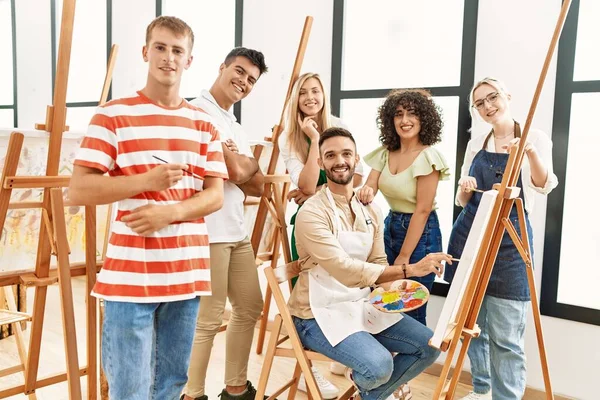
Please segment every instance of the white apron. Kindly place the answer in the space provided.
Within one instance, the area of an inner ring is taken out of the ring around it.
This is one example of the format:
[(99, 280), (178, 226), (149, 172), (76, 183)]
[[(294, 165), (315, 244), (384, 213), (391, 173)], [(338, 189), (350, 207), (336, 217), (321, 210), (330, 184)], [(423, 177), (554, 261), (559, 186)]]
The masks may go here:
[[(320, 265), (316, 265), (309, 272), (309, 301), (313, 315), (328, 341), (333, 347), (353, 333), (364, 331), (374, 334), (382, 331), (401, 320), (404, 316), (399, 313), (385, 313), (377, 310), (367, 301), (371, 288), (350, 288), (344, 285), (332, 276)], [(372, 223), (362, 204), (359, 203), (366, 221), (369, 232), (342, 231), (339, 213), (328, 187), (325, 192), (334, 211), (339, 243), (349, 256), (362, 261), (366, 261), (372, 249), (373, 241)]]

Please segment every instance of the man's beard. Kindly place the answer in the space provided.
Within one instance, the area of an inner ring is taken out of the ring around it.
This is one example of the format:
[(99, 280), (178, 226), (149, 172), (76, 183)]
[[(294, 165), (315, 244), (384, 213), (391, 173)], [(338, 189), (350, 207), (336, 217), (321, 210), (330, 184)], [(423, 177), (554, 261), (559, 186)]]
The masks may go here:
[(346, 185), (350, 183), (353, 179), (355, 168), (354, 166), (350, 166), (347, 164), (344, 165), (348, 168), (347, 177), (343, 178), (336, 178), (335, 175), (337, 173), (333, 172), (333, 169), (341, 166), (335, 166), (330, 169), (325, 169), (325, 173), (328, 179), (337, 184), (342, 185)]

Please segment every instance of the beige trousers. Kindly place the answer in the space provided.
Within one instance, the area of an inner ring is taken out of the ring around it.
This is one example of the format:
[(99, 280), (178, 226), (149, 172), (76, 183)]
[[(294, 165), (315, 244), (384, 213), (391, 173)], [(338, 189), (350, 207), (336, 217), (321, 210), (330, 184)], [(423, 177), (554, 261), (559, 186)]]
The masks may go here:
[(193, 398), (205, 395), (205, 383), (209, 361), (214, 339), (222, 323), (227, 297), (233, 308), (226, 332), (226, 346), (225, 385), (244, 386), (247, 380), (247, 366), (256, 322), (260, 316), (263, 306), (263, 302), (253, 250), (250, 242), (247, 238), (239, 242), (210, 244), (210, 259), (212, 296), (201, 297), (197, 323), (188, 372), (188, 381), (183, 393)]

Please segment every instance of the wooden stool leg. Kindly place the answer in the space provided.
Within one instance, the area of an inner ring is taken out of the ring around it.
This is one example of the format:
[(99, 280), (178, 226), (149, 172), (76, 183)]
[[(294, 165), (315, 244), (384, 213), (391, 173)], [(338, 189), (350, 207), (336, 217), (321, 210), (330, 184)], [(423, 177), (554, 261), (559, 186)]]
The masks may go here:
[(296, 364), (294, 372), (293, 377), (295, 381), (293, 385), (289, 388), (288, 399), (289, 400), (294, 400), (297, 392), (299, 380), (301, 375), (301, 370), (299, 362), (296, 362)]
[(260, 355), (262, 353), (265, 337), (269, 315), (271, 298), (272, 296), (271, 288), (268, 285), (265, 292), (265, 296), (263, 308), (260, 324), (259, 330), (259, 334), (257, 340), (257, 344), (256, 353)]
[(282, 323), (282, 317), (278, 314), (275, 318), (272, 329), (271, 334), (262, 368), (256, 395), (255, 399), (263, 399), (266, 392), (266, 388), (274, 359), (278, 340), (281, 331)]

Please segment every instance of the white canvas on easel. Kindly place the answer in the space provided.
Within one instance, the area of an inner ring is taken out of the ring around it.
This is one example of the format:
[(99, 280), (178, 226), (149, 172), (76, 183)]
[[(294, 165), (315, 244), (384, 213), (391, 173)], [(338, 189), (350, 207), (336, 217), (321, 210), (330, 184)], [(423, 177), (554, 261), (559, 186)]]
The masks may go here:
[(498, 194), (497, 190), (489, 190), (482, 194), (482, 197), (470, 231), (457, 269), (451, 285), (433, 335), (429, 342), (430, 346), (440, 349), (443, 342), (456, 319), (463, 297), (471, 275), (476, 258)]

